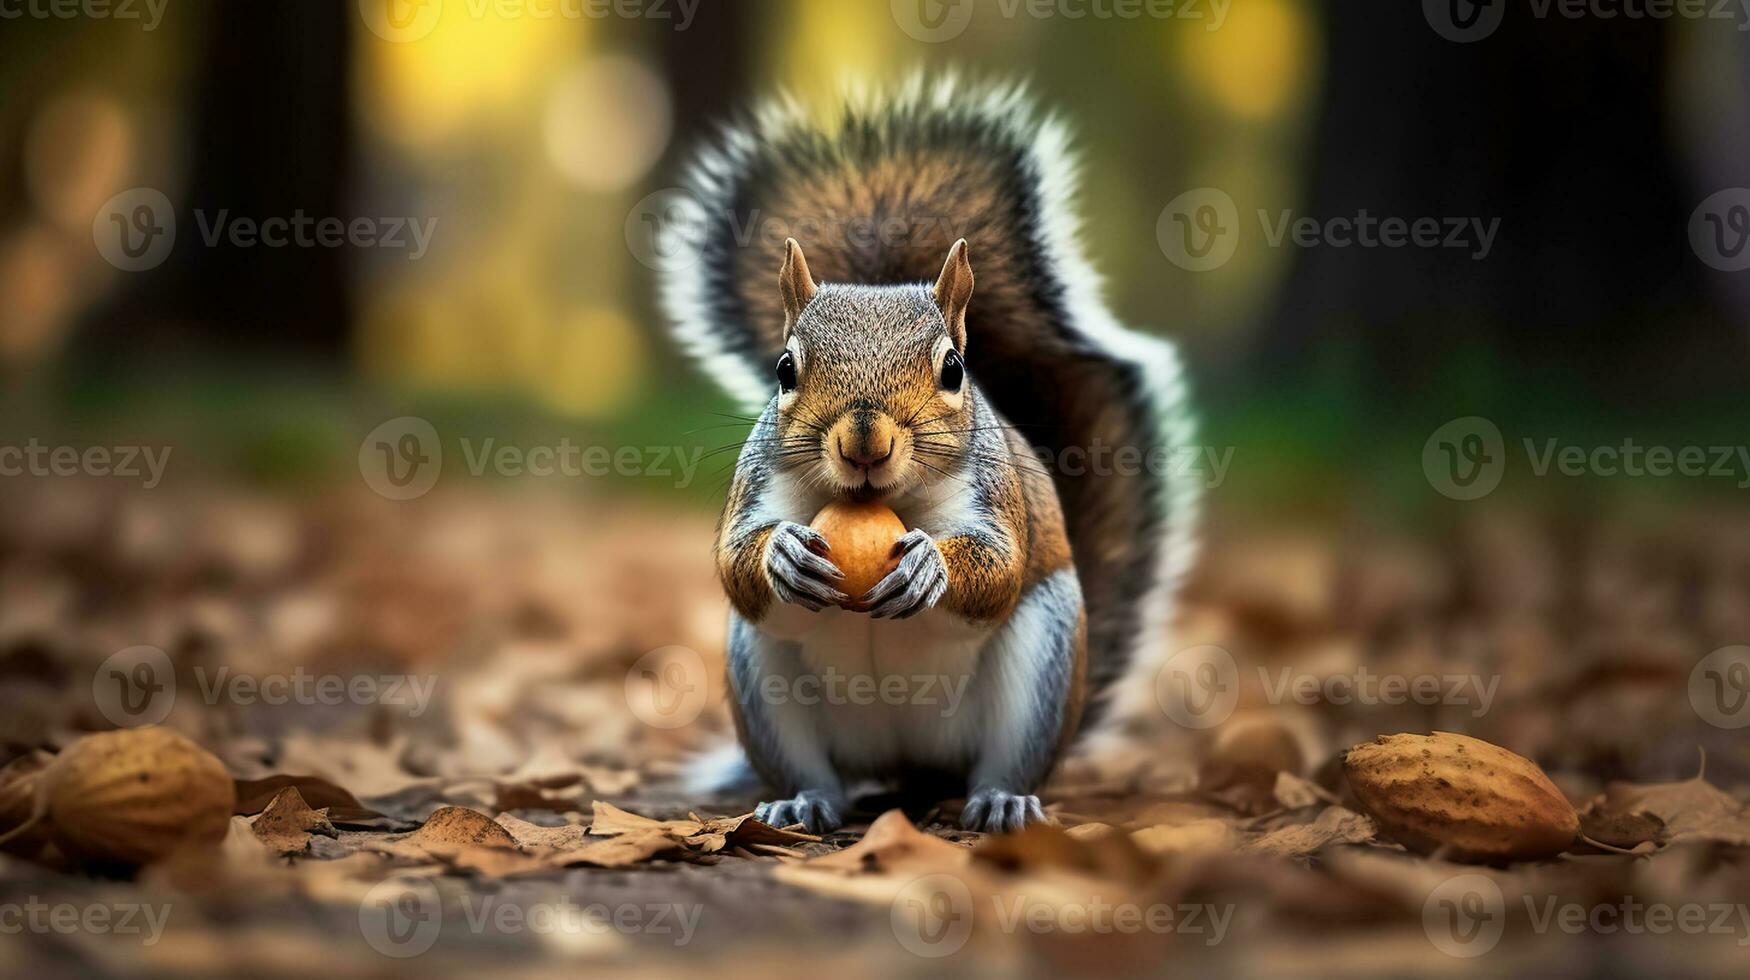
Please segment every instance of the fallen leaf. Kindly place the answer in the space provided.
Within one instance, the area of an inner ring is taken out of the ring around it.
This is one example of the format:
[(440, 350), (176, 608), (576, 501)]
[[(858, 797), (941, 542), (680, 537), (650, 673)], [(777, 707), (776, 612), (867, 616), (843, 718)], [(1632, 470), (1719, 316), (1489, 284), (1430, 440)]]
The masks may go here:
[[(37, 751), (15, 759), (0, 770), (0, 835), (8, 832), (30, 820), (36, 804), (38, 776), (52, 760), (53, 756), (47, 752)], [(3, 849), (9, 852), (23, 854), (35, 853), (47, 840), (46, 828), (39, 826), (7, 841)]]
[(1216, 819), (1198, 819), (1186, 823), (1157, 825), (1134, 831), (1129, 835), (1144, 851), (1157, 856), (1230, 849), (1233, 843), (1234, 830), (1227, 822)]
[(1735, 846), (1750, 846), (1750, 817), (1743, 803), (1705, 781), (1705, 759), (1702, 772), (1687, 781), (1657, 784), (1610, 783), (1596, 808), (1600, 813), (1618, 815), (1638, 813), (1650, 814), (1665, 822), (1668, 842), (1698, 841), (1722, 843)]
[(271, 850), (282, 856), (304, 853), (308, 851), (312, 835), (317, 834), (328, 837), (337, 837), (338, 833), (323, 810), (311, 810), (296, 787), (289, 786), (279, 791), (264, 811), (251, 821), (251, 828), (257, 838)]
[(1643, 812), (1607, 812), (1595, 807), (1581, 814), (1581, 834), (1592, 840), (1612, 847), (1632, 850), (1643, 844), (1661, 845), (1667, 837), (1665, 822), (1654, 814)]
[(810, 859), (804, 865), (811, 870), (851, 874), (929, 873), (963, 867), (971, 860), (971, 849), (919, 831), (900, 809), (892, 809), (877, 818), (858, 842), (840, 851)]
[(593, 805), (593, 816), (589, 831), (592, 835), (605, 836), (625, 833), (658, 830), (683, 838), (698, 834), (703, 830), (703, 823), (693, 820), (658, 820), (632, 813), (605, 802), (595, 801)]
[(702, 853), (715, 853), (731, 847), (750, 847), (758, 845), (786, 845), (821, 841), (817, 836), (776, 828), (754, 818), (751, 813), (740, 816), (715, 818), (705, 821), (700, 832), (686, 837), (685, 841), (688, 846)]
[(1047, 824), (1033, 824), (1017, 833), (986, 838), (973, 848), (973, 859), (1015, 874), (1033, 874), (1050, 870), (1064, 870), (1103, 880), (1139, 884), (1155, 878), (1161, 863), (1130, 835), (1116, 832), (1079, 837)]
[(232, 813), (245, 816), (264, 812), (285, 788), (294, 788), (308, 807), (326, 810), (329, 821), (340, 824), (374, 825), (385, 819), (384, 815), (364, 806), (347, 790), (319, 776), (279, 774), (252, 780), (235, 780), (236, 802)]
[(1332, 845), (1364, 843), (1375, 838), (1376, 828), (1371, 818), (1339, 806), (1330, 806), (1311, 823), (1281, 828), (1240, 848), (1244, 851), (1278, 857), (1295, 857), (1310, 854)]

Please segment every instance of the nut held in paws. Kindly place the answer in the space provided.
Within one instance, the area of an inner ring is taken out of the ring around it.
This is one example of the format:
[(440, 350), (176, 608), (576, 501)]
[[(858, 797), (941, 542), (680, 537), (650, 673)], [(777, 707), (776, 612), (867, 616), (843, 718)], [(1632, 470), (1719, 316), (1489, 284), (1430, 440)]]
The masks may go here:
[(811, 521), (811, 527), (825, 537), (831, 550), (828, 556), (846, 576), (836, 587), (854, 599), (866, 593), (896, 566), (896, 558), (891, 554), (895, 544), (908, 530), (891, 509), (878, 502), (844, 502), (834, 501), (823, 508)]

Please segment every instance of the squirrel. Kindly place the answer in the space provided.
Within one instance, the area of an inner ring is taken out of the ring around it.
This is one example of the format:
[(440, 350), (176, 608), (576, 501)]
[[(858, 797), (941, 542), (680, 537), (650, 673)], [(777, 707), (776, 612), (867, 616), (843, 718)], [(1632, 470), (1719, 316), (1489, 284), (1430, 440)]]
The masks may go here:
[[(1103, 304), (1095, 266), (1082, 250), (1072, 206), (1076, 178), (1065, 126), (1038, 110), (1023, 86), (916, 77), (888, 92), (846, 98), (832, 123), (815, 124), (794, 100), (779, 98), (702, 150), (688, 168), (668, 221), (682, 252), (660, 292), (679, 345), (758, 418), (738, 457), (715, 542), (716, 568), (731, 605), (726, 670), (740, 751), (710, 782), (721, 790), (756, 776), (775, 795), (754, 812), (764, 822), (824, 833), (841, 826), (857, 781), (951, 779), (965, 790), (961, 826), (996, 833), (1047, 819), (1035, 792), (1075, 736), (1110, 707), (1103, 696), (1130, 669), (1137, 689), (1154, 690), (1137, 654), (1162, 643), (1177, 584), (1194, 558), (1199, 486), (1186, 475), (1151, 466), (1110, 473), (1044, 463), (1069, 451), (1133, 446), (1141, 452), (1194, 444), (1195, 427), (1176, 349), (1167, 341), (1123, 328)], [(826, 539), (806, 525), (833, 499), (884, 502), (909, 529), (894, 547), (892, 570), (863, 596), (847, 595)], [(805, 685), (833, 674), (867, 681), (862, 697), (804, 697)], [(936, 697), (886, 697), (923, 677), (945, 680)], [(794, 236), (748, 235), (748, 228), (795, 230)]]

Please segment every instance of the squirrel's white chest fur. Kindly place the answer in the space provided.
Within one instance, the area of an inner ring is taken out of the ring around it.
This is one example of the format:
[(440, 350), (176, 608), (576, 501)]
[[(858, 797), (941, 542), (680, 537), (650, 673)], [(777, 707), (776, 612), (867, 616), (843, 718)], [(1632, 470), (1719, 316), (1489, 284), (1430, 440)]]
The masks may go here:
[(758, 628), (771, 638), (796, 644), (806, 683), (791, 682), (799, 701), (807, 701), (818, 734), (836, 764), (847, 769), (877, 772), (900, 760), (951, 766), (964, 762), (976, 742), (979, 726), (977, 669), (980, 653), (994, 630), (975, 625), (943, 610), (931, 610), (907, 620), (875, 620), (865, 614), (831, 608), (815, 613), (788, 605), (769, 614)]

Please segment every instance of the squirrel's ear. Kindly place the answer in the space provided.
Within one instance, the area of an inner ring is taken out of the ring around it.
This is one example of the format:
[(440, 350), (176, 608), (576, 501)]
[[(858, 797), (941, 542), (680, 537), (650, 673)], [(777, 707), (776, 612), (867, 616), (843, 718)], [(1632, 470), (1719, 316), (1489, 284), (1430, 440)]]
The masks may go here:
[(811, 276), (801, 248), (794, 238), (786, 239), (786, 255), (780, 271), (779, 283), (786, 315), (785, 337), (792, 331), (803, 309), (816, 293), (817, 287)]
[(968, 245), (963, 237), (952, 246), (934, 289), (933, 296), (935, 303), (942, 312), (955, 347), (964, 353), (966, 340), (965, 315), (973, 290), (974, 280), (968, 257)]

